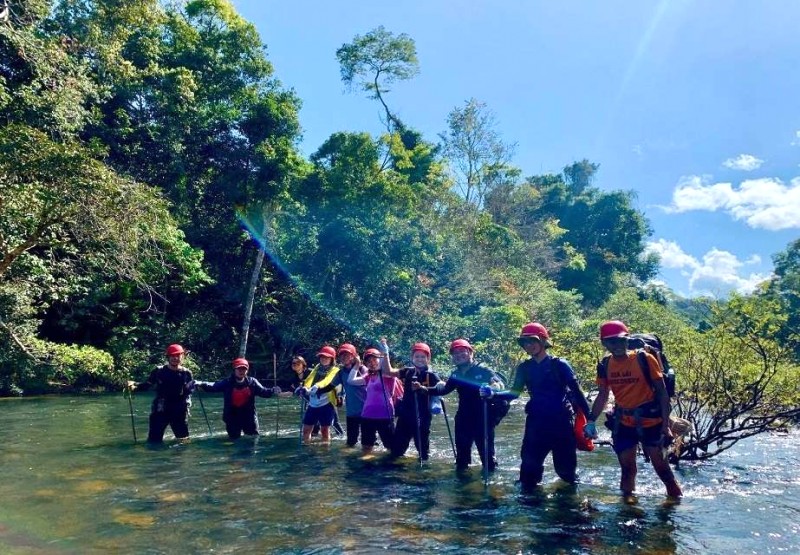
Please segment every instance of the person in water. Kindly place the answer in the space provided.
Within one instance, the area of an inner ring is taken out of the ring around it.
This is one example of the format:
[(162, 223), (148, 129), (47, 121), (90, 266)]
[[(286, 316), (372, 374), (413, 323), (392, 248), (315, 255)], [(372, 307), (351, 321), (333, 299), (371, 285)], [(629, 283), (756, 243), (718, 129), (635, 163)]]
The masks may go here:
[(304, 397), (309, 403), (303, 418), (303, 443), (309, 443), (314, 425), (319, 423), (322, 443), (330, 443), (330, 428), (334, 421), (336, 412), (337, 392), (337, 376), (340, 369), (333, 364), (336, 353), (335, 348), (328, 346), (323, 346), (317, 354), (319, 363), (315, 366), (304, 380), (302, 385), (295, 390), (295, 395)]
[(166, 350), (167, 364), (153, 370), (146, 381), (139, 383), (130, 380), (126, 385), (131, 391), (136, 390), (145, 391), (155, 387), (155, 397), (152, 402), (147, 443), (161, 443), (168, 425), (177, 439), (189, 438), (188, 420), (191, 403), (191, 394), (195, 385), (191, 371), (181, 365), (187, 352), (180, 344), (173, 344), (168, 346)]
[(519, 346), (531, 357), (518, 365), (513, 384), (508, 391), (490, 392), (490, 396), (511, 400), (517, 398), (526, 387), (531, 398), (525, 406), (526, 418), (524, 435), (521, 450), (520, 481), (523, 490), (530, 490), (542, 481), (545, 457), (551, 453), (555, 470), (560, 479), (573, 484), (577, 479), (576, 439), (574, 434), (572, 401), (587, 416), (590, 412), (588, 403), (572, 368), (567, 361), (551, 356), (547, 351), (551, 344), (548, 330), (541, 323), (531, 322), (523, 326), (518, 339)]
[(345, 396), (346, 426), (346, 443), (348, 447), (354, 447), (358, 442), (361, 432), (362, 412), (366, 398), (366, 386), (351, 384), (348, 378), (354, 369), (356, 377), (364, 377), (368, 371), (367, 367), (362, 364), (354, 345), (345, 342), (338, 348), (338, 359), (341, 370), (339, 376), (344, 376), (343, 385)]
[[(642, 446), (658, 476), (664, 484), (669, 497), (676, 499), (682, 497), (682, 491), (676, 480), (668, 461), (664, 458), (662, 447), (669, 444), (674, 437), (669, 425), (670, 405), (660, 363), (652, 354), (642, 350), (647, 364), (647, 369), (640, 365), (637, 351), (628, 350), (629, 330), (622, 321), (607, 321), (600, 326), (600, 339), (603, 347), (611, 354), (597, 365), (597, 383), (600, 391), (594, 401), (585, 429), (585, 436), (593, 438), (597, 437), (595, 421), (605, 407), (610, 393), (614, 393), (615, 407), (609, 424), (612, 429), (613, 448), (617, 456), (621, 470), (620, 489), (625, 501), (631, 503), (636, 501), (634, 494), (637, 469), (636, 455), (638, 443)], [(649, 377), (644, 375), (645, 370), (649, 373)]]
[(391, 449), (393, 443), (394, 425), (394, 404), (403, 394), (403, 389), (401, 381), (392, 375), (393, 370), (389, 362), (388, 354), (389, 350), (385, 340), (381, 340), (381, 350), (370, 348), (363, 353), (363, 359), (367, 369), (366, 375), (361, 375), (357, 367), (352, 367), (347, 380), (352, 386), (366, 386), (366, 395), (362, 412), (361, 429), (361, 437), (362, 450), (366, 455), (373, 451), (378, 435), (386, 449)]
[[(413, 345), (411, 355), (412, 365), (399, 370), (399, 377), (403, 384), (404, 394), (397, 407), (397, 421), (392, 448), (392, 456), (399, 457), (405, 454), (412, 440), (422, 461), (428, 460), (430, 449), (430, 430), (432, 418), (431, 407), (431, 397), (428, 393), (428, 388), (433, 388), (440, 380), (437, 374), (430, 368), (431, 356), (431, 349), (426, 343), (418, 342)], [(415, 383), (425, 387), (413, 388)]]
[(477, 447), (481, 461), (489, 472), (496, 468), (494, 440), (494, 423), (491, 417), (488, 422), (484, 422), (484, 406), (486, 402), (481, 393), (481, 388), (501, 389), (505, 386), (496, 372), (474, 361), (474, 349), (466, 339), (455, 339), (450, 346), (450, 353), (455, 369), (445, 382), (440, 382), (430, 389), (415, 383), (414, 388), (428, 389), (431, 394), (446, 395), (456, 390), (460, 401), (455, 417), (456, 469), (460, 471), (467, 469), (471, 462), (473, 444)]
[(204, 391), (211, 392), (222, 392), (224, 401), (223, 408), (223, 418), (229, 438), (236, 441), (242, 434), (254, 436), (259, 434), (259, 426), (255, 401), (256, 396), (268, 398), (281, 393), (281, 389), (276, 386), (272, 388), (266, 388), (255, 378), (248, 376), (249, 362), (243, 358), (238, 358), (233, 361), (233, 373), (224, 379), (214, 382), (197, 381), (195, 385)]

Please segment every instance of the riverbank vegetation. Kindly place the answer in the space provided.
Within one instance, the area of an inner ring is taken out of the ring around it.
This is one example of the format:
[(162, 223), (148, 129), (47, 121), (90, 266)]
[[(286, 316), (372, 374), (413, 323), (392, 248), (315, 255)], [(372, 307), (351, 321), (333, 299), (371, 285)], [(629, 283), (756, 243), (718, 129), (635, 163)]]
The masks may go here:
[(233, 356), (247, 354), (257, 372), (271, 372), (275, 353), (281, 379), (288, 378), (287, 362), (294, 353), (313, 354), (318, 345), (348, 340), (362, 347), (381, 336), (389, 337), (401, 355), (420, 338), (432, 344), (440, 367), (447, 367), (446, 344), (456, 336), (470, 337), (483, 360), (508, 373), (521, 358), (515, 339), (521, 324), (534, 319), (547, 324), (555, 338), (555, 352), (570, 359), (585, 382), (591, 384), (600, 349), (596, 336), (600, 320), (622, 318), (635, 330), (659, 333), (679, 374), (678, 412), (693, 421), (698, 431), (684, 450), (688, 459), (710, 456), (745, 437), (798, 419), (799, 394), (800, 240), (775, 257), (775, 275), (753, 294), (725, 299), (681, 299), (650, 281), (658, 272), (658, 259), (644, 248), (652, 231), (631, 190), (601, 190), (592, 184), (601, 165), (581, 158), (558, 174), (534, 175), (511, 164), (514, 145), (503, 140), (489, 106), (470, 98), (443, 117), (443, 134), (428, 138), (391, 111), (391, 84), (415, 77), (419, 64), (413, 39), (378, 27), (336, 51), (344, 83), (381, 106), (385, 133), (335, 132), (307, 159), (299, 151), (301, 99), (276, 77), (255, 28), (239, 16), (227, 0), (193, 0), (180, 5), (150, 0), (10, 0), (0, 27), (0, 390), (7, 395), (119, 386), (128, 376), (143, 377), (162, 357), (164, 345), (178, 341), (189, 349), (200, 378), (220, 376)]

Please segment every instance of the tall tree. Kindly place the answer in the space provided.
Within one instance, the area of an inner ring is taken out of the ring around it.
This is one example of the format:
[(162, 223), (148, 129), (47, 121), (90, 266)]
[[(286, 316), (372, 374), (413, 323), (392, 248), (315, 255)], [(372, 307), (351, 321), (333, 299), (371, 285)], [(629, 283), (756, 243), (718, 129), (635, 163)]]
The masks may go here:
[(381, 103), (385, 113), (385, 124), (389, 133), (404, 131), (405, 125), (390, 109), (383, 95), (391, 91), (387, 86), (395, 82), (410, 79), (419, 73), (419, 65), (414, 40), (404, 33), (397, 35), (386, 30), (382, 25), (362, 36), (357, 34), (352, 42), (342, 45), (335, 53), (340, 66), (342, 80), (350, 88), (357, 87), (368, 93), (369, 98), (376, 99)]
[(76, 377), (68, 369), (80, 367), (87, 373), (112, 364), (107, 354), (100, 354), (88, 347), (60, 345), (41, 340), (44, 320), (55, 304), (76, 304), (109, 283), (124, 284), (137, 295), (148, 299), (164, 292), (168, 278), (190, 289), (207, 280), (200, 267), (201, 255), (186, 244), (161, 192), (116, 171), (104, 162), (105, 151), (98, 144), (81, 140), (80, 134), (93, 119), (98, 103), (105, 97), (105, 86), (92, 78), (91, 63), (80, 55), (80, 46), (54, 22), (46, 20), (50, 2), (11, 2), (8, 21), (0, 26), (0, 169), (0, 343), (0, 389), (7, 391), (36, 382), (42, 387), (59, 375)]
[(595, 175), (599, 168), (599, 164), (591, 163), (586, 158), (579, 162), (574, 162), (563, 169), (563, 173), (569, 193), (574, 196), (578, 196), (584, 193), (587, 189), (591, 187)]
[[(191, 0), (181, 7), (152, 0), (96, 0), (89, 9), (77, 9), (78, 2), (67, 2), (56, 18), (80, 44), (83, 55), (94, 64), (96, 80), (110, 84), (109, 99), (100, 106), (101, 120), (85, 131), (85, 137), (108, 146), (109, 164), (163, 189), (175, 205), (175, 215), (192, 244), (202, 249), (216, 285), (190, 305), (179, 303), (164, 306), (174, 320), (186, 320), (193, 310), (206, 310), (223, 318), (222, 329), (239, 329), (240, 352), (244, 351), (250, 328), (248, 314), (258, 313), (253, 307), (257, 288), (265, 284), (261, 277), (263, 254), (258, 247), (265, 220), (284, 203), (292, 180), (304, 173), (305, 164), (297, 151), (299, 100), (276, 80), (255, 27), (241, 18), (228, 0)], [(251, 240), (243, 226), (252, 231), (256, 240)], [(236, 340), (229, 334), (223, 341)]]
[(800, 238), (790, 243), (785, 249), (774, 256), (774, 276), (769, 282), (761, 295), (775, 300), (780, 308), (782, 313), (786, 315), (786, 320), (777, 333), (779, 340), (793, 348), (795, 360), (800, 364)]
[(497, 129), (496, 117), (486, 104), (473, 98), (465, 102), (465, 107), (453, 109), (447, 117), (448, 130), (440, 135), (443, 154), (447, 159), (455, 176), (455, 181), (460, 193), (467, 203), (482, 208), (486, 196), (494, 189), (505, 184), (513, 184), (520, 172), (509, 165), (515, 145), (505, 143)]

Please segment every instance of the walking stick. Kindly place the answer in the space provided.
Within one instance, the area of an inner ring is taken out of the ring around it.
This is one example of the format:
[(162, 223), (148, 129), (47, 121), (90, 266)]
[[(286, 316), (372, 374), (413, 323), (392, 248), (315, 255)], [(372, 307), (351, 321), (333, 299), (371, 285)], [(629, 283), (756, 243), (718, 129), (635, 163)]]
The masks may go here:
[(417, 449), (418, 453), (418, 460), (421, 468), (423, 463), (421, 449), (422, 451), (421, 426), (420, 415), (417, 392), (412, 389), (412, 393), (414, 400), (415, 417), (416, 431)]
[(209, 435), (213, 435), (212, 429), (205, 409), (203, 401), (198, 388), (198, 392), (197, 396), (206, 422), (208, 427)]
[(456, 459), (457, 455), (456, 451), (449, 421), (446, 410), (444, 399), (440, 396), (440, 400), (442, 408), (442, 413), (444, 417), (452, 450), (453, 451), (454, 459)]
[[(386, 409), (388, 419), (389, 419), (387, 430), (387, 434), (393, 436), (394, 432), (394, 426), (393, 409), (390, 409), (390, 405), (386, 388), (382, 366), (378, 370), (378, 376), (381, 382), (383, 393), (385, 409)], [(386, 446), (384, 447), (391, 449), (391, 446)], [(391, 393), (394, 394), (394, 386)], [(388, 357), (388, 353), (386, 356)]]
[(489, 445), (488, 432), (488, 401), (484, 399), (483, 410), (484, 438), (484, 465), (483, 469), (484, 485), (488, 487), (489, 474), (488, 443)]
[[(279, 434), (279, 422), (280, 400), (280, 396), (276, 394), (276, 410), (275, 433), (277, 437)], [(274, 387), (277, 387), (277, 368), (276, 353), (273, 353), (273, 371)]]
[[(135, 425), (134, 413), (134, 409), (132, 401), (132, 391), (128, 386), (127, 388), (128, 392), (127, 395), (129, 403), (130, 415), (132, 430), (135, 444), (138, 443)], [(124, 396), (124, 391), (123, 394)]]
[(300, 445), (304, 444), (303, 443), (303, 431), (304, 423), (303, 425), (305, 411), (306, 411), (305, 403), (305, 399), (301, 395), (300, 400), (299, 407), (300, 405), (300, 433), (299, 431)]

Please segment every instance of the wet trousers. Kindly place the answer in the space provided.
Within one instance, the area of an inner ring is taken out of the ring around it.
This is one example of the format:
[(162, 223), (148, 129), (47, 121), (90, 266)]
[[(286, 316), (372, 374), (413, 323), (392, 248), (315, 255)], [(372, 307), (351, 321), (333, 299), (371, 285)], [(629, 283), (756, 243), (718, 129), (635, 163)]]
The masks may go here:
[(346, 434), (347, 440), (346, 442), (348, 447), (354, 447), (358, 442), (362, 427), (362, 416), (346, 416)]
[(571, 483), (575, 482), (577, 465), (576, 444), (571, 416), (566, 413), (552, 417), (543, 417), (539, 415), (527, 415), (526, 424), (521, 452), (520, 480), (523, 486), (535, 486), (541, 482), (544, 469), (544, 459), (551, 453), (556, 474), (563, 480)]
[(163, 399), (156, 399), (153, 403), (152, 411), (149, 418), (149, 427), (147, 443), (159, 443), (163, 442), (163, 437), (168, 425), (177, 439), (181, 439), (189, 437), (188, 422), (188, 408), (184, 400), (177, 403), (165, 403)]
[(230, 413), (225, 415), (224, 420), (227, 433), (230, 439), (235, 440), (239, 438), (242, 434), (249, 435), (258, 435), (259, 431), (259, 425), (257, 416), (254, 411), (240, 410), (232, 410)]
[[(484, 421), (482, 411), (475, 414), (464, 411), (460, 408), (455, 417), (456, 468), (460, 470), (466, 469), (470, 464), (473, 443), (477, 448), (481, 462), (486, 464), (484, 450)], [(494, 428), (489, 421), (488, 426), (488, 470), (493, 471), (497, 464), (495, 456), (494, 435)]]
[(398, 457), (405, 454), (412, 440), (422, 460), (428, 460), (430, 448), (430, 434), (431, 418), (430, 414), (420, 414), (419, 427), (419, 442), (418, 440), (416, 414), (409, 415), (401, 414), (398, 419), (395, 431), (394, 442), (392, 449), (392, 455)]
[(377, 435), (379, 435), (384, 448), (391, 449), (394, 434), (393, 423), (391, 419), (380, 419), (362, 418), (361, 423), (361, 443), (363, 447), (368, 448), (374, 447), (377, 439)]

